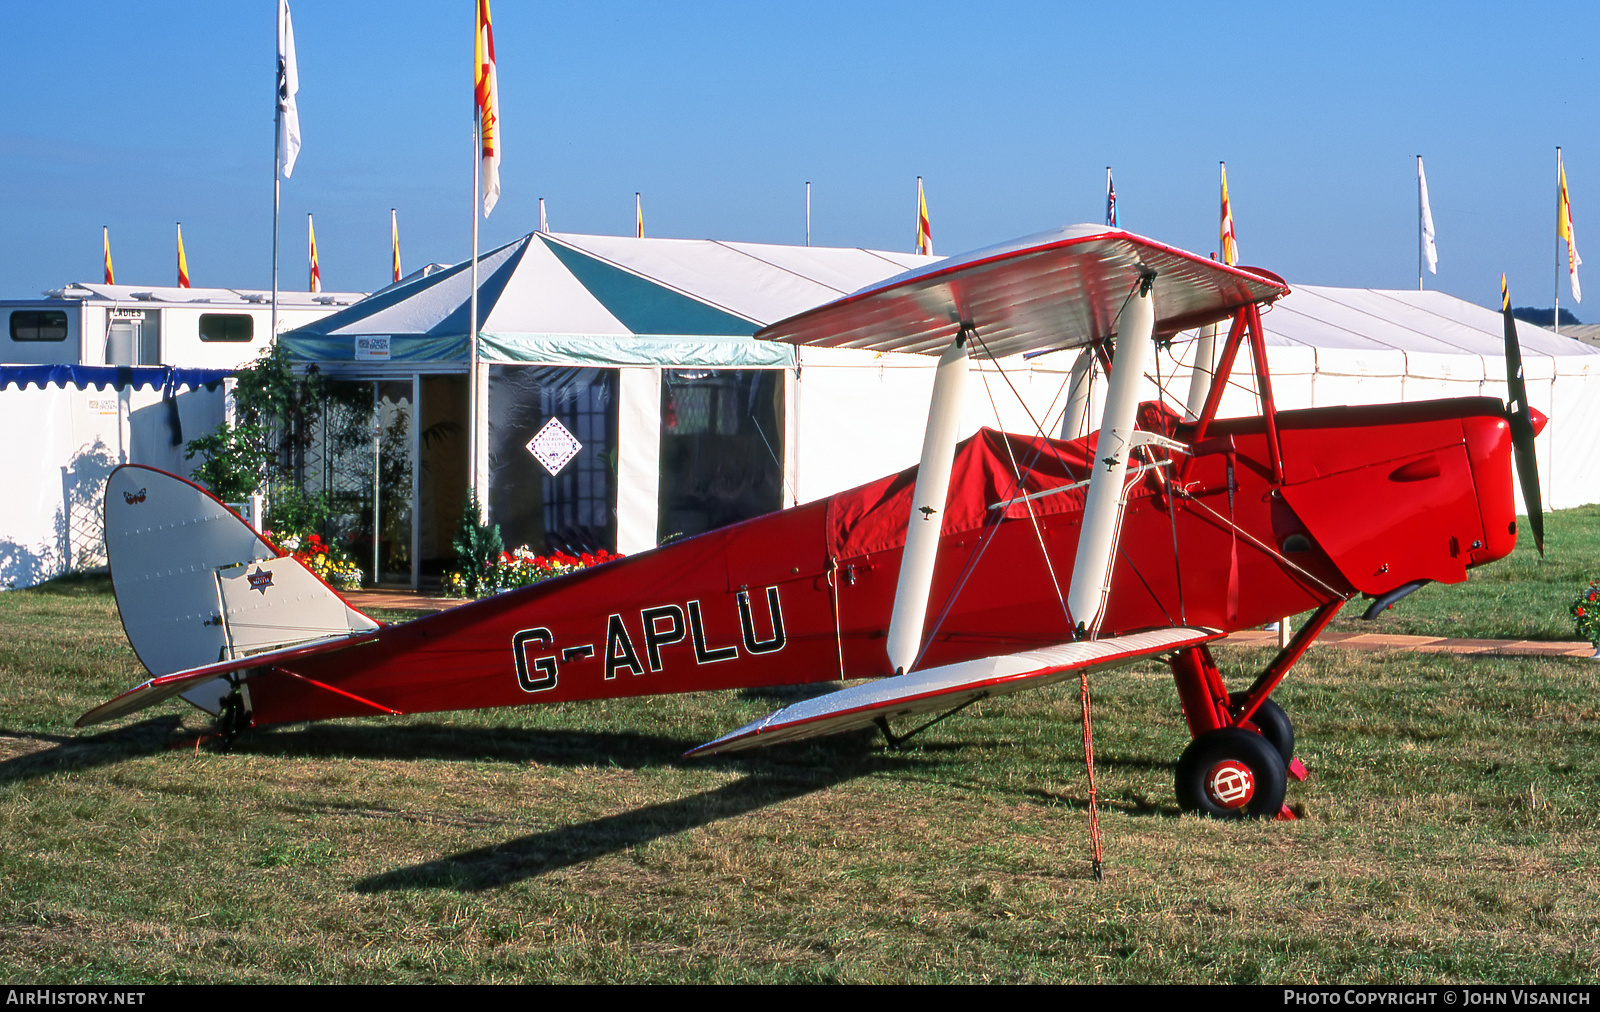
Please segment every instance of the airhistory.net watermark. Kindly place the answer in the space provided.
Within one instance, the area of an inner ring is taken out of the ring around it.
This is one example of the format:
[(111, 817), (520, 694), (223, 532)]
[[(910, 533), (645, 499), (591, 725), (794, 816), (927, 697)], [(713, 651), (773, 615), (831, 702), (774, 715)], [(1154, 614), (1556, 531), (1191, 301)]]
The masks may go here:
[(131, 991), (86, 989), (35, 988), (8, 988), (4, 1004), (9, 1005), (143, 1005), (145, 991)]

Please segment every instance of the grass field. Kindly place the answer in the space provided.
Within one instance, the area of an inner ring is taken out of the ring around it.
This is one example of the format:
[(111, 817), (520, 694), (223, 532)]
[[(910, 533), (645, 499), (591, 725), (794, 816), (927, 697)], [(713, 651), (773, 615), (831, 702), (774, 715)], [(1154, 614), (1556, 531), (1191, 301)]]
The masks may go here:
[[(682, 761), (682, 751), (794, 698), (780, 693), (725, 693), (279, 727), (247, 733), (228, 754), (198, 740), (209, 719), (171, 703), (102, 731), (72, 732), (75, 716), (141, 678), (103, 579), (0, 594), (0, 974), (11, 980), (78, 982), (820, 981), (1344, 982), (1597, 981), (1600, 973), (1600, 664), (1581, 660), (1464, 658), (1315, 648), (1277, 695), (1294, 719), (1310, 781), (1290, 787), (1296, 823), (1215, 823), (1177, 813), (1172, 767), (1186, 739), (1166, 668), (1140, 665), (1096, 679), (1096, 728), (1108, 870), (1099, 884), (1090, 876), (1076, 692), (1062, 687), (980, 704), (897, 753), (860, 734), (724, 760)], [(1551, 517), (1552, 560), (1511, 559), (1463, 587), (1423, 590), (1380, 622), (1448, 623), (1433, 634), (1571, 637), (1564, 604), (1600, 559), (1593, 511)], [(1229, 647), (1219, 654), (1231, 679), (1246, 679), (1268, 655)], [(1556, 618), (1526, 614), (1551, 602)]]

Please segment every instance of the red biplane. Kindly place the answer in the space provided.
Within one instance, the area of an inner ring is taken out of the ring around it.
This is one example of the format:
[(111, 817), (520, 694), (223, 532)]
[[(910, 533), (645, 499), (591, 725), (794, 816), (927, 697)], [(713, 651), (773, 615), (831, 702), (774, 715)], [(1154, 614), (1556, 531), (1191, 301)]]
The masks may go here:
[[(1152, 657), (1170, 663), (1192, 739), (1176, 769), (1181, 806), (1217, 816), (1279, 815), (1294, 762), (1292, 725), (1270, 695), (1338, 609), (1358, 593), (1385, 605), (1427, 581), (1462, 582), (1469, 568), (1505, 556), (1516, 542), (1512, 445), (1531, 462), (1533, 422), (1511, 366), (1513, 411), (1491, 398), (1281, 411), (1273, 399), (1259, 314), (1289, 288), (1269, 272), (1231, 267), (1119, 230), (1079, 225), (943, 261), (778, 323), (757, 336), (800, 344), (940, 354), (921, 465), (850, 491), (405, 624), (379, 627), (202, 490), (182, 479), (133, 465), (116, 470), (106, 492), (106, 531), (115, 589), (130, 642), (154, 678), (82, 716), (83, 727), (179, 694), (223, 718), (224, 730), (281, 722), (869, 678), (873, 680), (795, 704), (693, 750), (693, 755), (729, 751), (876, 724), (895, 742), (889, 722)], [(969, 360), (1092, 346), (1109, 376), (1100, 431), (1075, 441), (986, 430), (958, 444), (957, 429)], [(1155, 343), (1185, 329), (1227, 323), (1210, 386), (1191, 393), (1192, 415), (1136, 399)], [(1229, 691), (1207, 646), (1212, 639), (1308, 610), (1315, 613), (1250, 686)], [(1240, 351), (1248, 348), (1260, 413), (1219, 419), (1218, 407)], [(1540, 507), (1529, 467), (1523, 482), (1534, 519)]]

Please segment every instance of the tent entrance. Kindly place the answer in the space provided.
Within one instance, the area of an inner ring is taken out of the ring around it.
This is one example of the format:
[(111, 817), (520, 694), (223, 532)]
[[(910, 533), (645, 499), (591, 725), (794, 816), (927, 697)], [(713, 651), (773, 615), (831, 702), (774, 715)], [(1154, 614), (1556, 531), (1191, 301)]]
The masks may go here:
[(783, 504), (784, 411), (783, 396), (785, 373), (781, 370), (703, 370), (669, 369), (662, 371), (658, 542), (698, 534), (780, 509)]
[(525, 545), (540, 554), (559, 551), (571, 554), (617, 549), (617, 495), (619, 370), (607, 368), (512, 365), (493, 365), (489, 367), (487, 415), (489, 464), (488, 507), (490, 521), (499, 526), (507, 549)]
[(434, 583), (453, 562), (451, 539), (460, 518), (465, 488), (466, 385), (464, 376), (409, 376), (371, 380), (330, 380), (327, 385), (327, 399), (309, 439), (299, 451), (296, 469), (300, 487), (312, 496), (325, 496), (331, 513), (323, 525), (323, 537), (343, 548), (362, 570), (367, 585), (419, 587), (425, 579)]

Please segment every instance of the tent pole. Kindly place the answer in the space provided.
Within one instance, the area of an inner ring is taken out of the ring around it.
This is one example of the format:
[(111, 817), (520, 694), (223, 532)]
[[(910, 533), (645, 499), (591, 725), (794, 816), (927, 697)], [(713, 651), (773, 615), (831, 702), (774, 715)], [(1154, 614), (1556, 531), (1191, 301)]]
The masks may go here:
[(420, 521), (421, 423), (421, 392), (420, 373), (413, 373), (411, 378), (410, 429), (410, 460), (411, 464), (410, 511), (410, 585), (413, 592), (420, 589)]
[(380, 381), (373, 380), (373, 448), (374, 452), (373, 489), (373, 586), (377, 587), (381, 580), (381, 449), (382, 423)]

